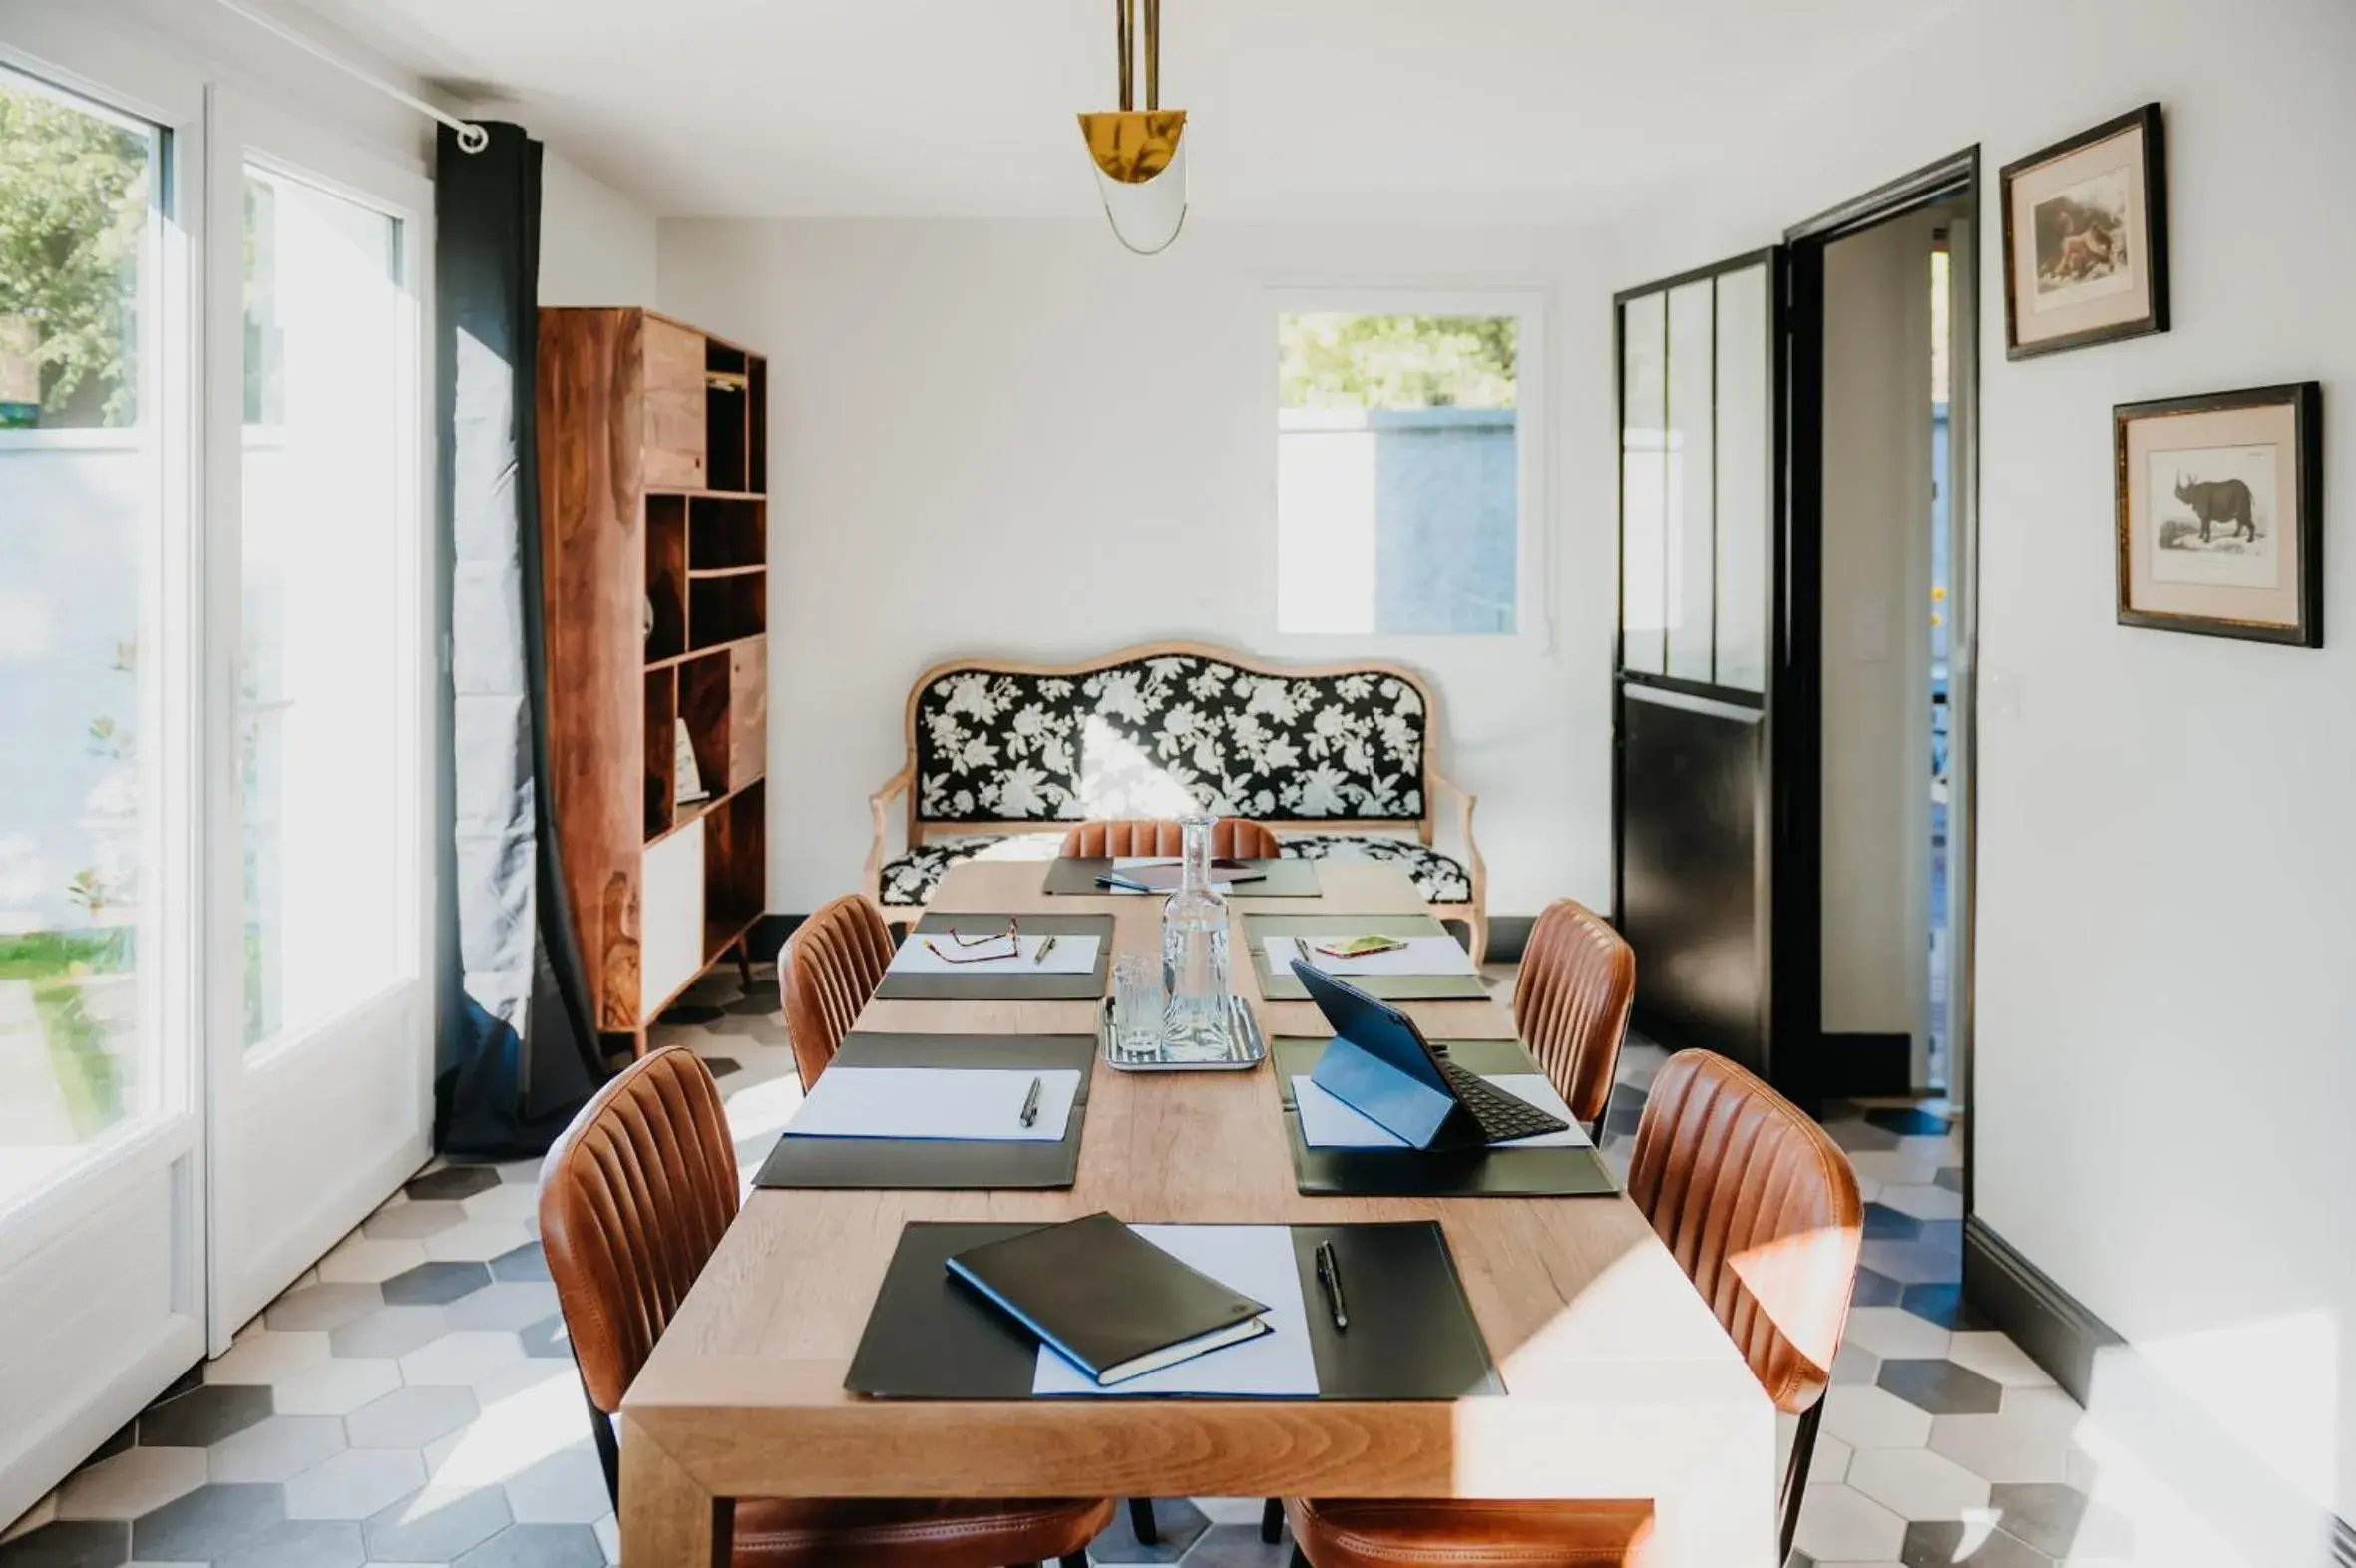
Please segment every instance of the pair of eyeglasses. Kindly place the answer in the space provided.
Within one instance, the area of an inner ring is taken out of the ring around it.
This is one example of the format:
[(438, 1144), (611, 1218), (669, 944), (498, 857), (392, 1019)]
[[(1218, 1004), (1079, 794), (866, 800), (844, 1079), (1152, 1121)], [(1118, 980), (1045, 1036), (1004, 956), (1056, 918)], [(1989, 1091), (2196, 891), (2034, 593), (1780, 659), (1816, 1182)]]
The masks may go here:
[[(927, 950), (945, 962), (956, 964), (989, 962), (1017, 956), (1019, 952), (1018, 921), (1010, 916), (1003, 931), (979, 934), (966, 934), (953, 927), (945, 934), (955, 951), (945, 951), (930, 938), (924, 939)], [(996, 951), (977, 951), (989, 948)], [(1003, 943), (1002, 951), (996, 947)]]

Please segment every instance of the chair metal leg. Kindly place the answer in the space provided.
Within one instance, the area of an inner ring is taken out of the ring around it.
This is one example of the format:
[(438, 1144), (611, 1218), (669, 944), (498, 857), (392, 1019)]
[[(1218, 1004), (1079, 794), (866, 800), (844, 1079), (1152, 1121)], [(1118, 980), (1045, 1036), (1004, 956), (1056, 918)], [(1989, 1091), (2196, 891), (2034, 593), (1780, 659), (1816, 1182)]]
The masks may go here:
[(1083, 1550), (1059, 1558), (1058, 1568), (1090, 1568), (1087, 1553)]
[(1300, 1545), (1296, 1543), (1292, 1551), (1289, 1561), (1289, 1568), (1315, 1568)]
[(617, 1508), (619, 1499), (617, 1442), (610, 1417), (598, 1407), (589, 1396), (586, 1382), (581, 1382), (582, 1391), (589, 1408), (594, 1444), (610, 1498)]
[(737, 963), (741, 983), (745, 991), (749, 993), (754, 987), (754, 979), (752, 971), (749, 944), (749, 934), (739, 938), (735, 946)]
[(1265, 1501), (1260, 1527), (1260, 1537), (1264, 1543), (1275, 1544), (1281, 1540), (1285, 1523), (1283, 1504), (1280, 1499), (1270, 1498)]
[(1133, 1498), (1128, 1501), (1128, 1513), (1134, 1536), (1140, 1544), (1149, 1546), (1159, 1544), (1158, 1526), (1153, 1512), (1152, 1499)]
[(1779, 1501), (1778, 1563), (1787, 1561), (1791, 1553), (1817, 1433), (1826, 1397), (1820, 1394), (1817, 1401), (1799, 1415)]

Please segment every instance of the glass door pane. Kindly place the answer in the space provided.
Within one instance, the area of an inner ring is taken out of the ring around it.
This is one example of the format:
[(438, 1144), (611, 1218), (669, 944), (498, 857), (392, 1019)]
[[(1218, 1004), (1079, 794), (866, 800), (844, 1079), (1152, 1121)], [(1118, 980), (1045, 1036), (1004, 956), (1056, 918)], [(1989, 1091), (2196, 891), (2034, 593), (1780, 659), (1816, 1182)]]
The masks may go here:
[(1749, 692), (1765, 692), (1769, 601), (1768, 569), (1771, 520), (1771, 400), (1774, 394), (1769, 347), (1768, 271), (1765, 264), (1723, 274), (1717, 280), (1717, 601), (1716, 682)]
[(1712, 676), (1715, 561), (1715, 456), (1713, 286), (1707, 279), (1671, 289), (1668, 299), (1667, 567), (1665, 577), (1667, 674), (1706, 683)]
[(0, 70), (0, 1212), (179, 1103), (164, 1067), (156, 978), (161, 817), (154, 739), (160, 706), (158, 617), (166, 472), (158, 351), (161, 131)]
[(409, 417), (400, 228), (394, 217), (250, 161), (243, 169), (244, 309), (241, 627), (238, 664), (238, 771), (243, 833), (245, 1047), (293, 1038), (410, 975), (416, 958), (404, 924), (411, 905), (400, 826), (416, 795), (402, 695), (415, 640), (404, 609), (404, 554), (414, 544), (406, 507)]
[(1627, 301), (1622, 308), (1622, 430), (1621, 434), (1622, 663), (1628, 671), (1663, 673), (1668, 525), (1666, 311), (1664, 294), (1654, 293)]

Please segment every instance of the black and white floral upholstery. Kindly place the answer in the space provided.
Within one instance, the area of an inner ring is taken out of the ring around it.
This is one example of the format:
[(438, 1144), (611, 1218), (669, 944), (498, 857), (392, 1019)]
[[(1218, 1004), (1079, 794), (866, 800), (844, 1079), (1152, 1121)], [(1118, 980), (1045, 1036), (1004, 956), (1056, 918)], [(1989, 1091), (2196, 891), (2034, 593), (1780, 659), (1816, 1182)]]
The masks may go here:
[(1473, 897), (1470, 876), (1461, 860), (1412, 839), (1374, 834), (1287, 834), (1281, 836), (1282, 854), (1288, 858), (1346, 861), (1376, 861), (1395, 865), (1413, 881), (1419, 895), (1431, 904), (1469, 903)]
[(916, 846), (884, 862), (878, 902), (886, 906), (921, 906), (927, 903), (951, 867), (973, 859), (1053, 859), (1059, 849), (1061, 834), (1025, 833), (1021, 834), (976, 834), (945, 836)]
[(1374, 671), (1324, 675), (1268, 675), (1201, 655), (1169, 654), (1132, 659), (1079, 675), (1018, 673), (979, 668), (938, 673), (918, 695), (915, 715), (917, 816), (937, 821), (1076, 821), (1094, 817), (1174, 814), (1190, 804), (1275, 825), (1333, 819), (1413, 822), (1424, 818), (1423, 774), (1429, 714), (1420, 690), (1394, 675)]

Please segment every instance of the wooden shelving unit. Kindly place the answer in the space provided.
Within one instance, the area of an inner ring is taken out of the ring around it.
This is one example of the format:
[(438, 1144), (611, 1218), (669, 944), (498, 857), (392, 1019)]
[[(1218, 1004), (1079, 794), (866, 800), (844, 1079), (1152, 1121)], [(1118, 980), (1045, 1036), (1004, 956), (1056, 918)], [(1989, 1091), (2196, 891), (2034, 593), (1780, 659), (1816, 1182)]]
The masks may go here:
[[(766, 363), (758, 354), (647, 310), (564, 308), (541, 311), (539, 347), (542, 522), (549, 649), (550, 737), (559, 840), (598, 1021), (608, 1047), (643, 1051), (648, 1025), (676, 995), (732, 951), (746, 963), (745, 937), (764, 912), (767, 609)], [(682, 721), (704, 795), (679, 801), (678, 733)]]

